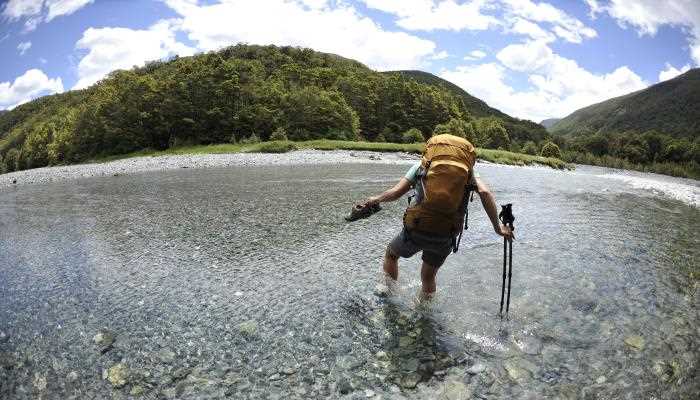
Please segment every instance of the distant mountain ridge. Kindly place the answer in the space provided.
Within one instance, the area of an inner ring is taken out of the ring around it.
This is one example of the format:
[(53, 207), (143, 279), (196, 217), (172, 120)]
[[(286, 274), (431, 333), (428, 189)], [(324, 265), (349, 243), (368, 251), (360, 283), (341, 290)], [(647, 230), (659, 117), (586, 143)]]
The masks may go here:
[(540, 122), (540, 125), (544, 126), (547, 129), (551, 128), (553, 126), (559, 121), (562, 119), (560, 118), (549, 118), (551, 119), (546, 119)]
[(386, 74), (398, 74), (402, 76), (412, 78), (418, 82), (444, 88), (463, 99), (466, 107), (473, 117), (479, 118), (488, 117), (495, 117), (501, 119), (505, 128), (512, 139), (523, 141), (524, 140), (533, 140), (538, 142), (550, 137), (545, 128), (541, 125), (529, 120), (522, 120), (511, 116), (497, 109), (490, 106), (482, 100), (473, 96), (455, 84), (449, 81), (427, 72), (416, 70), (400, 70), (396, 71), (383, 72)]
[(651, 86), (645, 89), (598, 103), (578, 110), (554, 124), (549, 130), (552, 134), (563, 134), (572, 136), (631, 131), (638, 133), (653, 130), (676, 137), (694, 138), (700, 134), (700, 69), (695, 68), (675, 78)]

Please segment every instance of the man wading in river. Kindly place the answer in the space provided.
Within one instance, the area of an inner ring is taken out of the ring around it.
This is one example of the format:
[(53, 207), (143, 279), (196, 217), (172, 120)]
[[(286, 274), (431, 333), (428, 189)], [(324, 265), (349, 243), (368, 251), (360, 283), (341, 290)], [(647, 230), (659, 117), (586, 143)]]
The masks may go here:
[[(368, 198), (363, 207), (376, 207), (379, 203), (397, 200), (413, 188), (416, 194), (409, 197), (409, 206), (404, 213), (402, 230), (389, 244), (386, 250), (383, 266), (389, 285), (393, 284), (398, 278), (398, 257), (409, 258), (421, 250), (423, 262), (421, 270), (422, 294), (423, 298), (430, 298), (436, 290), (435, 278), (438, 270), (450, 253), (457, 250), (462, 231), (466, 226), (465, 216), (469, 199), (472, 191), (476, 191), (496, 233), (510, 240), (514, 239), (513, 233), (509, 227), (500, 223), (495, 199), (488, 187), (473, 169), (476, 157), (473, 145), (463, 138), (451, 135), (445, 134), (434, 136), (428, 140), (422, 160), (411, 167), (403, 178), (392, 188), (379, 195)], [(412, 205), (411, 198), (415, 198)]]

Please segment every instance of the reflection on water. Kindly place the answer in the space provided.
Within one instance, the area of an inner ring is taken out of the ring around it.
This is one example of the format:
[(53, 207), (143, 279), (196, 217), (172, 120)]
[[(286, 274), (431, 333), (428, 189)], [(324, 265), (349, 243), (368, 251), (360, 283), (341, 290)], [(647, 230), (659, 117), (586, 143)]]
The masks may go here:
[(438, 275), (438, 296), (428, 304), (417, 304), (419, 258), (401, 260), (400, 287), (392, 297), (374, 295), (385, 244), (399, 229), (403, 202), (393, 203), (371, 218), (347, 225), (342, 219), (351, 203), (394, 183), (405, 171), (402, 166), (340, 165), (336, 166), (171, 171), (77, 181), (65, 184), (2, 189), (0, 202), (0, 398), (428, 398), (693, 398), (699, 392), (698, 365), (700, 330), (697, 278), (700, 252), (697, 182), (640, 174), (618, 178), (608, 169), (582, 168), (575, 172), (479, 165), (479, 169), (501, 202), (513, 202), (518, 240), (515, 245), (510, 321), (496, 318), (500, 293), (502, 246), (477, 202), (472, 203), (470, 227), (458, 254), (450, 256)]

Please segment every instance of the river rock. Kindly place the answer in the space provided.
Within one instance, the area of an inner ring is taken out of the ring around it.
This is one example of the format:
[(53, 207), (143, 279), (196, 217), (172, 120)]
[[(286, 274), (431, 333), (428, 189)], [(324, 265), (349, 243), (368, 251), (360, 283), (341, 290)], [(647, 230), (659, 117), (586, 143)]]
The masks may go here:
[(256, 334), (257, 330), (258, 327), (257, 322), (251, 320), (239, 324), (238, 327), (239, 332), (245, 336), (253, 336)]
[(351, 370), (356, 368), (362, 365), (364, 362), (350, 355), (342, 356), (337, 357), (336, 362), (337, 366), (342, 370)]
[(164, 349), (161, 349), (157, 354), (157, 355), (161, 362), (168, 364), (174, 363), (176, 356), (174, 352), (167, 348)]
[(399, 347), (407, 347), (413, 344), (415, 341), (416, 340), (409, 336), (401, 336), (399, 339)]
[(645, 345), (645, 341), (642, 336), (637, 335), (633, 335), (624, 339), (624, 343), (629, 347), (637, 351), (643, 350), (643, 349)]
[(2, 331), (0, 331), (0, 343), (3, 343), (9, 340), (9, 335)]
[(403, 376), (401, 379), (400, 383), (401, 387), (408, 389), (412, 389), (415, 388), (420, 381), (421, 377), (418, 373), (413, 372)]
[(101, 353), (105, 353), (111, 349), (115, 341), (115, 337), (113, 333), (106, 329), (102, 329), (93, 337), (93, 341), (97, 346)]
[(142, 387), (144, 386), (136, 385), (132, 387), (129, 393), (132, 396), (138, 396), (142, 395), (145, 391), (146, 390)]
[(37, 373), (34, 374), (33, 384), (34, 388), (38, 391), (42, 392), (42, 391), (46, 390), (47, 386), (47, 380), (45, 376), (41, 374)]
[(119, 388), (125, 386), (128, 381), (128, 375), (129, 371), (126, 365), (122, 363), (118, 363), (107, 370), (106, 378), (115, 388)]
[(465, 371), (471, 375), (476, 375), (486, 370), (486, 366), (484, 364), (480, 363), (476, 363)]
[(378, 351), (375, 355), (376, 359), (382, 361), (387, 361), (389, 358), (386, 352), (382, 351)]
[(460, 381), (456, 380), (450, 380), (444, 383), (444, 389), (440, 397), (441, 400), (465, 400), (470, 399), (472, 395), (471, 391), (467, 385)]
[(655, 375), (662, 381), (666, 383), (673, 382), (677, 380), (680, 373), (680, 366), (678, 361), (674, 360), (670, 362), (662, 361), (656, 361), (652, 369)]
[(67, 374), (66, 379), (69, 382), (74, 382), (78, 380), (79, 376), (77, 372), (76, 371), (72, 371)]
[(607, 380), (608, 379), (604, 376), (600, 376), (596, 379), (596, 383), (598, 384), (602, 384), (606, 382)]
[(537, 355), (541, 353), (543, 346), (542, 342), (538, 339), (531, 336), (527, 336), (519, 343), (519, 347), (523, 353), (530, 355)]
[(503, 365), (503, 366), (507, 373), (510, 378), (517, 383), (521, 383), (530, 378), (531, 378), (531, 373), (520, 365), (521, 363), (517, 362), (513, 360), (507, 360)]

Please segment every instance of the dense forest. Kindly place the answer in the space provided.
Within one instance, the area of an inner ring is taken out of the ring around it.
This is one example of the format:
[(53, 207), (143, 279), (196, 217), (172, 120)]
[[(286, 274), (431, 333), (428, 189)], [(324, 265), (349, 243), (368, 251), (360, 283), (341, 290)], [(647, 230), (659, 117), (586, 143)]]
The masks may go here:
[[(491, 114), (465, 102), (465, 97), (440, 85), (425, 83), (403, 74), (376, 72), (355, 61), (303, 48), (267, 46), (236, 45), (219, 51), (152, 63), (127, 71), (116, 71), (88, 89), (43, 97), (20, 106), (0, 116), (0, 172), (77, 162), (114, 154), (121, 154), (143, 149), (160, 150), (178, 146), (259, 140), (267, 140), (271, 137), (304, 140), (321, 138), (396, 142), (421, 140), (436, 132), (450, 132), (467, 137), (478, 146), (518, 150), (527, 141), (540, 143), (548, 137), (542, 127), (529, 121), (525, 123), (499, 112)], [(529, 129), (512, 128), (517, 121)]]
[(548, 130), (555, 136), (554, 140), (561, 148), (565, 161), (654, 172), (700, 179), (700, 69), (693, 69), (675, 78), (655, 85), (646, 89), (586, 107), (575, 112), (551, 126)]

